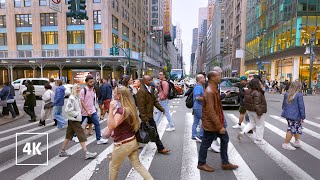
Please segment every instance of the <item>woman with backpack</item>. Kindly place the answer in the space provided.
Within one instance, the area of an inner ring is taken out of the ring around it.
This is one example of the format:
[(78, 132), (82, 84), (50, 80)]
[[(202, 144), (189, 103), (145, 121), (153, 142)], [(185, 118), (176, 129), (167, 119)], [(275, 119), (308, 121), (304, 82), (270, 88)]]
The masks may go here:
[[(285, 142), (286, 143), (282, 144), (282, 148), (288, 150), (294, 150), (297, 148), (301, 147), (300, 141), (299, 140), (300, 136), (302, 133), (302, 123), (305, 118), (305, 109), (303, 97), (303, 94), (301, 93), (300, 92), (302, 88), (302, 84), (297, 80), (292, 83), (291, 84), (288, 91), (284, 96), (282, 107), (282, 112), (281, 116), (287, 120), (288, 124), (287, 132)], [(292, 137), (293, 135), (295, 138), (295, 142), (290, 145), (290, 141)]]
[(264, 128), (265, 114), (267, 111), (267, 105), (263, 89), (262, 91), (261, 84), (259, 80), (260, 79), (252, 79), (248, 85), (249, 89), (245, 91), (245, 97), (244, 99), (245, 103), (245, 107), (247, 110), (247, 115), (248, 113), (250, 123), (248, 123), (245, 127), (238, 135), (238, 139), (241, 140), (242, 136), (246, 133), (247, 133), (254, 128), (256, 128), (256, 138), (254, 141), (254, 143), (261, 145), (265, 144), (265, 141), (263, 140)]

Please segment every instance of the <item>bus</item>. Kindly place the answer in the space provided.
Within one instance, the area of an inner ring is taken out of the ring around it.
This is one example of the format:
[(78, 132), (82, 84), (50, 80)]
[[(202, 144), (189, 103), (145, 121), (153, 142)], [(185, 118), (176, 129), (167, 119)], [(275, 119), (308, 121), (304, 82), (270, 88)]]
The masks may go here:
[(184, 77), (184, 73), (183, 69), (171, 69), (170, 75), (170, 79), (173, 80), (177, 80), (179, 81), (183, 79)]

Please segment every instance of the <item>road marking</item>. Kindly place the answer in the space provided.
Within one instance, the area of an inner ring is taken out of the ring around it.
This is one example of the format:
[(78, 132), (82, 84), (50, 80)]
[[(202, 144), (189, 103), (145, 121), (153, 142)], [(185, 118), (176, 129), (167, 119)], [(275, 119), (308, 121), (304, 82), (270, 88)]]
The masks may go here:
[(235, 170), (233, 170), (233, 172), (238, 180), (257, 180), (257, 178), (250, 168), (244, 160), (231, 142), (232, 141), (229, 141), (228, 148), (228, 154), (230, 162), (234, 162), (233, 163), (238, 165), (239, 167)]
[[(272, 159), (285, 171), (294, 179), (298, 180), (305, 179), (311, 180), (315, 179), (313, 178), (294, 163), (292, 161), (282, 154), (276, 149), (266, 141), (266, 144), (262, 145), (256, 145), (262, 150)], [(272, 125), (268, 124), (270, 123), (265, 122), (266, 127), (271, 130), (278, 134), (278, 133), (283, 134), (279, 132), (281, 131), (281, 130), (275, 127), (276, 126), (271, 127)], [(235, 124), (238, 123), (238, 118), (233, 114), (227, 114), (227, 115)], [(253, 135), (249, 134), (246, 135), (253, 140), (255, 140), (254, 139)], [(275, 128), (279, 130), (277, 131), (276, 131), (272, 128)], [(284, 135), (285, 137), (285, 133), (282, 131)], [(304, 144), (302, 144), (303, 148)]]
[[(154, 157), (157, 150), (157, 147), (155, 143), (148, 143), (143, 149), (141, 152), (139, 156), (140, 161), (144, 167), (148, 170), (150, 167), (152, 160)], [(132, 167), (126, 178), (126, 180), (143, 180), (142, 176), (135, 170)], [(160, 140), (161, 139), (165, 131), (167, 123), (164, 121), (165, 115), (161, 120), (158, 127), (157, 127), (159, 135)], [(173, 111), (169, 114), (171, 115), (177, 111)], [(169, 132), (172, 133), (174, 132)]]
[(34, 125), (39, 123), (40, 122), (36, 122), (32, 123), (20, 126), (6, 130), (0, 132), (0, 134), (2, 134), (16, 130), (30, 126)]
[[(303, 131), (307, 134), (308, 134), (318, 139), (320, 139), (320, 134), (313, 131), (307, 128), (303, 127)], [(287, 120), (278, 116), (272, 115), (268, 115), (271, 117), (274, 119), (275, 119), (285, 124), (287, 124)]]
[(94, 159), (87, 165), (75, 175), (69, 180), (80, 180), (78, 179), (85, 180), (89, 180), (92, 176), (96, 170), (97, 165), (101, 163), (107, 156), (108, 154), (112, 153), (114, 145), (115, 144), (111, 144), (109, 147), (102, 152)]
[[(35, 179), (46, 172), (54, 167), (60, 163), (68, 158), (69, 157), (59, 157), (59, 155), (58, 155), (49, 160), (49, 161), (47, 166), (38, 166), (29, 171), (22, 175), (17, 178), (17, 180), (34, 179)], [(77, 144), (68, 149), (66, 151), (72, 155), (76, 153), (82, 149), (79, 142)], [(87, 146), (96, 140), (96, 138), (92, 136), (88, 138), (86, 144)], [(103, 131), (105, 128), (102, 130)]]
[[(12, 167), (12, 166), (16, 165), (16, 163), (15, 159), (11, 159), (13, 160), (10, 160), (4, 163), (0, 166), (0, 172), (1, 172)], [(64, 141), (65, 137), (64, 136), (60, 138), (53, 141), (48, 144), (48, 149), (49, 149), (57, 145), (62, 143)], [(33, 156), (22, 156), (24, 157), (19, 156), (17, 162), (20, 163), (32, 157)], [(40, 152), (46, 151), (47, 150), (47, 146), (43, 146), (39, 148)], [(100, 125), (103, 122), (107, 121), (107, 119), (106, 119), (102, 121), (100, 121)]]
[[(32, 129), (29, 129), (25, 131), (19, 132), (20, 133), (27, 133), (35, 131), (41, 129), (43, 129), (42, 125), (41, 127), (37, 127)], [(16, 136), (16, 134), (12, 134), (12, 135), (7, 136), (3, 138), (0, 138), (0, 142), (2, 142), (9, 139), (17, 137)], [(54, 124), (55, 123), (52, 123), (48, 124), (48, 126), (50, 126)]]
[(191, 113), (187, 113), (185, 117), (185, 121), (184, 138), (183, 150), (182, 165), (180, 179), (181, 180), (201, 180), (200, 171), (197, 167), (198, 163), (198, 154), (197, 145), (195, 141), (191, 139), (192, 133), (192, 131), (193, 117)]

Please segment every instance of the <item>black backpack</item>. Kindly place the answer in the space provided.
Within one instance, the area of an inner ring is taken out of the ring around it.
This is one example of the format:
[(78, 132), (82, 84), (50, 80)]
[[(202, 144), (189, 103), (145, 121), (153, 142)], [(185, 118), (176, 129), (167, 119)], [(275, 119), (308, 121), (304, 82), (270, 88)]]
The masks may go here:
[[(177, 95), (177, 90), (175, 88), (174, 84), (169, 80), (167, 80), (167, 81), (169, 85), (169, 91), (167, 97), (169, 100), (170, 100), (176, 97)], [(163, 89), (162, 86), (162, 81), (161, 84), (161, 89)]]
[(191, 92), (192, 93), (189, 93), (187, 97), (185, 103), (186, 101), (186, 107), (190, 109), (193, 108), (194, 101), (193, 98), (193, 88)]

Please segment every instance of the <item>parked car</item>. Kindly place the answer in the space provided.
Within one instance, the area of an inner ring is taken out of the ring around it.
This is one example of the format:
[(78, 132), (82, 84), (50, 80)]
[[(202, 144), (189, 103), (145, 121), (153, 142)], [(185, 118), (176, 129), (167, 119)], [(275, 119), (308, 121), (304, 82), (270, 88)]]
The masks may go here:
[(230, 96), (226, 97), (225, 98), (221, 100), (223, 106), (238, 107), (240, 106), (240, 103), (238, 99), (239, 92), (239, 88), (234, 86), (227, 78), (223, 78), (222, 80), (221, 78), (220, 89), (220, 93), (227, 93), (225, 92), (230, 91)]
[(13, 86), (15, 90), (19, 90), (20, 87), (24, 81), (24, 79), (27, 79), (25, 78), (21, 78), (23, 79), (18, 79), (14, 81), (11, 83)]
[(21, 80), (21, 84), (19, 88), (19, 93), (21, 96), (26, 89), (27, 91), (27, 87), (25, 86), (25, 82), (28, 80), (32, 81), (33, 84), (35, 88), (35, 96), (41, 98), (45, 91), (44, 85), (48, 83), (49, 83), (49, 79), (45, 78), (25, 78)]
[(190, 79), (187, 83), (186, 81), (186, 86), (189, 88), (194, 87), (196, 84), (196, 80), (194, 79)]
[(240, 79), (236, 77), (226, 77), (222, 79), (226, 79), (229, 80), (232, 84), (234, 86), (240, 82)]

